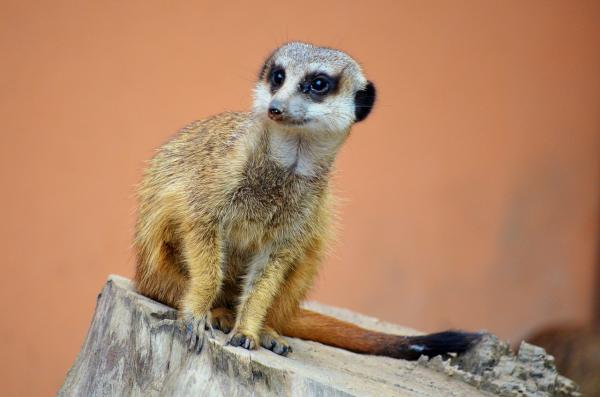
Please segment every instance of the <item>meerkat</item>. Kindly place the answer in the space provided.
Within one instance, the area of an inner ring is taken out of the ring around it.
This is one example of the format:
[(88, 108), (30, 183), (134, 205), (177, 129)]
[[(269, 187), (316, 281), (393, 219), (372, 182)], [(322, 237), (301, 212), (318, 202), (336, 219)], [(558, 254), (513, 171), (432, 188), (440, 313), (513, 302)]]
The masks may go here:
[(335, 157), (348, 136), (352, 126), (368, 117), (375, 102), (376, 90), (355, 60), (342, 51), (292, 41), (275, 50), (262, 66), (254, 92), (252, 112), (228, 112), (190, 124), (161, 148), (151, 161), (139, 190), (139, 212), (135, 238), (137, 257), (135, 283), (140, 293), (178, 309), (189, 349), (200, 352), (204, 343), (205, 329), (215, 328), (229, 334), (228, 344), (250, 349), (262, 346), (278, 354), (287, 355), (291, 349), (283, 335), (316, 341), (360, 353), (416, 360), (422, 353), (430, 356), (467, 350), (477, 338), (477, 334), (452, 331), (420, 336), (391, 335), (372, 331), (302, 308), (300, 304), (313, 284), (328, 245), (332, 220), (332, 198), (330, 178)]

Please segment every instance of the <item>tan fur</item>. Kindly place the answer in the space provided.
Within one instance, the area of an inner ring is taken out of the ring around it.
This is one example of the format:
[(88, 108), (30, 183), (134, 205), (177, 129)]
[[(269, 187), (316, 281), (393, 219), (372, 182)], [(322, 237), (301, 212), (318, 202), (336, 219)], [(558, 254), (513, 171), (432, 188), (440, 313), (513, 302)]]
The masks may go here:
[[(332, 203), (328, 183), (332, 163), (354, 120), (354, 93), (367, 84), (357, 63), (341, 51), (316, 47), (302, 43), (291, 43), (280, 48), (266, 61), (256, 91), (255, 104), (253, 113), (226, 113), (193, 123), (164, 145), (150, 163), (139, 190), (140, 207), (135, 242), (137, 251), (136, 286), (143, 294), (178, 308), (186, 321), (207, 319), (220, 328), (231, 328), (230, 319), (235, 317), (233, 337), (247, 340), (247, 347), (255, 347), (262, 339), (264, 344), (280, 339), (277, 334), (293, 316), (312, 284), (328, 240)], [(285, 85), (286, 90), (270, 95), (268, 69), (276, 63), (286, 67), (289, 81), (300, 78), (307, 73), (322, 72), (341, 75), (336, 94), (316, 102), (295, 94), (297, 81)], [(274, 123), (265, 116), (268, 103), (274, 97), (287, 101), (289, 116), (306, 118), (305, 125)]]
[[(136, 285), (141, 293), (179, 309), (191, 349), (201, 350), (204, 327), (209, 325), (231, 333), (229, 343), (251, 349), (261, 344), (279, 354), (288, 354), (289, 346), (280, 333), (316, 340), (364, 353), (415, 358), (426, 346), (428, 339), (419, 339), (415, 348), (407, 338), (367, 331), (355, 326), (300, 309), (300, 305), (313, 283), (329, 241), (332, 216), (332, 199), (329, 182), (334, 159), (354, 123), (365, 118), (373, 105), (375, 92), (356, 62), (343, 52), (302, 43), (290, 43), (279, 48), (266, 62), (256, 87), (252, 113), (230, 112), (192, 123), (162, 147), (151, 161), (139, 190), (139, 216), (136, 228), (135, 246), (137, 251)], [(324, 95), (311, 87), (319, 76), (324, 76), (332, 89)], [(285, 83), (278, 85), (272, 82), (278, 68), (285, 68)], [(277, 114), (270, 112), (275, 103), (283, 111)]]
[[(137, 287), (143, 294), (164, 302), (196, 317), (204, 316), (214, 306), (234, 308), (237, 315), (236, 332), (252, 338), (257, 345), (267, 316), (272, 327), (277, 330), (292, 314), (312, 283), (328, 232), (331, 205), (328, 184), (328, 172), (308, 179), (279, 168), (268, 156), (268, 132), (247, 113), (226, 113), (191, 125), (164, 146), (151, 162), (140, 189), (140, 211), (136, 237), (138, 260), (136, 275)], [(289, 292), (290, 283), (299, 283), (298, 288)], [(301, 282), (291, 281), (300, 276)]]

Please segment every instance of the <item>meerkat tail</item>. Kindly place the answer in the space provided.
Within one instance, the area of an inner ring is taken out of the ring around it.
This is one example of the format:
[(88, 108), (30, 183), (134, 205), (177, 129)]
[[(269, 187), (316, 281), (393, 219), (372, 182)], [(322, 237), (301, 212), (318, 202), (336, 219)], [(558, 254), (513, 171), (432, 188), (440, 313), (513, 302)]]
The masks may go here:
[(406, 336), (389, 334), (365, 329), (354, 324), (315, 312), (304, 309), (300, 309), (294, 318), (286, 324), (282, 330), (283, 335), (317, 342), (363, 354), (378, 355), (409, 360), (416, 360), (422, 355), (430, 357), (452, 353), (459, 354), (467, 350), (481, 338), (481, 334), (458, 331), (447, 331), (424, 335)]

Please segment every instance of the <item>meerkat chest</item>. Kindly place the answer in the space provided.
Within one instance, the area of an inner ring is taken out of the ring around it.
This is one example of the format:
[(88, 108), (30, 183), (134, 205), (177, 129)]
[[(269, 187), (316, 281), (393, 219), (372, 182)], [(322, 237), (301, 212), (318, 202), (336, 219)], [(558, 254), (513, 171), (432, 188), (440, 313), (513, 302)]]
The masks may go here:
[(285, 235), (287, 229), (303, 224), (309, 218), (314, 209), (317, 198), (323, 188), (321, 181), (304, 178), (294, 174), (268, 161), (257, 161), (249, 164), (244, 173), (231, 201), (231, 206), (228, 212), (227, 229), (232, 240), (240, 242), (240, 245), (248, 245), (254, 242), (261, 244), (273, 238), (274, 235)]

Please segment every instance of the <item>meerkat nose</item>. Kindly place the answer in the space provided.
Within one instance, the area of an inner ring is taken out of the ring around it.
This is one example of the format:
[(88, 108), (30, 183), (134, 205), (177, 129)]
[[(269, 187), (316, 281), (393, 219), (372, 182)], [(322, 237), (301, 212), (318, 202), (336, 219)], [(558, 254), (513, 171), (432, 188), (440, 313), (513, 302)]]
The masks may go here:
[(276, 104), (271, 104), (268, 110), (268, 114), (270, 119), (278, 121), (282, 119), (284, 111), (280, 105)]
[(269, 113), (275, 115), (279, 115), (283, 113), (281, 109), (277, 107), (270, 107), (269, 109)]

